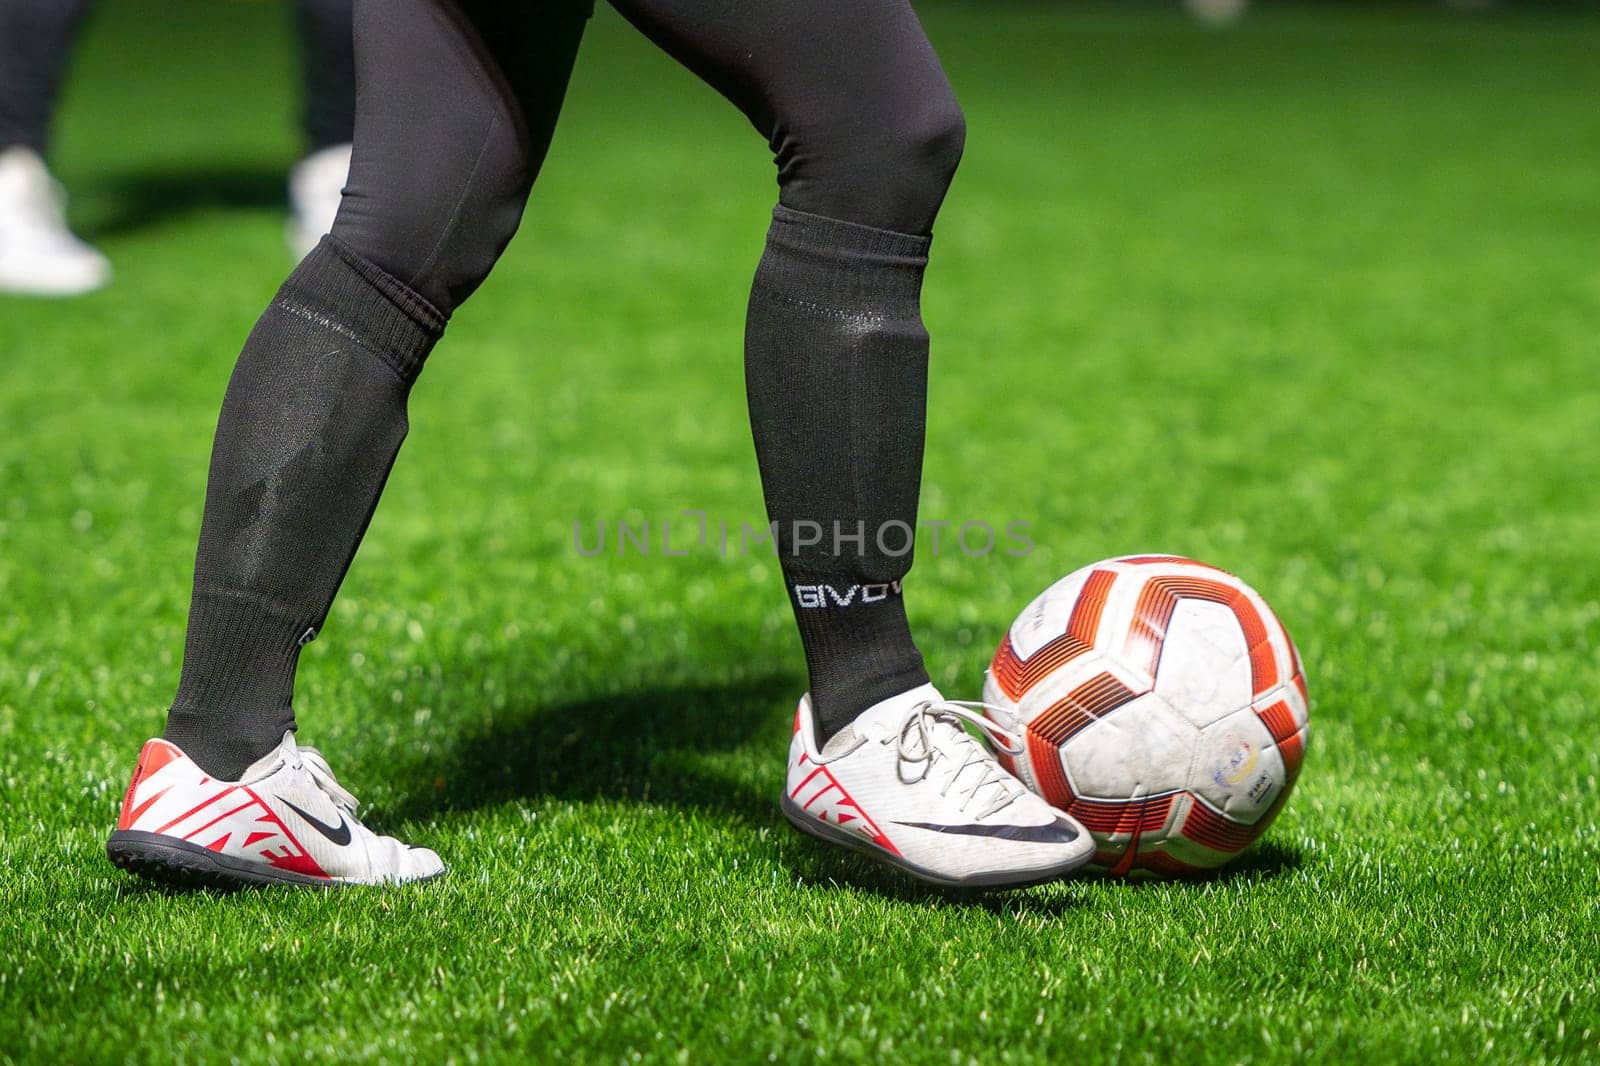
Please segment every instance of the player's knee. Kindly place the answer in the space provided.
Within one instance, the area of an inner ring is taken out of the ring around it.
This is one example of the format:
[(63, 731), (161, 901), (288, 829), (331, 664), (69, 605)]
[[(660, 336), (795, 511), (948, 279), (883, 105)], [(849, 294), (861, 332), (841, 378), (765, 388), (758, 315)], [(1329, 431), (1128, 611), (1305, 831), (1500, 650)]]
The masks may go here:
[(363, 181), (354, 168), (332, 232), (359, 253), (419, 293), (445, 315), (451, 314), (484, 282), (519, 226), (531, 181), (518, 144), (509, 133), (505, 145), (488, 144), (474, 156), (460, 156), (463, 165), (453, 169), (447, 155), (411, 169), (387, 166), (377, 180)]
[(868, 182), (869, 209), (879, 220), (868, 223), (901, 232), (920, 233), (929, 231), (946, 195), (962, 155), (966, 133), (965, 119), (953, 96), (947, 93), (931, 96), (925, 106), (913, 114), (901, 117), (868, 147), (861, 165)]
[(945, 86), (942, 92), (928, 93), (915, 111), (880, 114), (868, 127), (824, 134), (797, 156), (807, 165), (797, 167), (793, 189), (786, 183), (784, 201), (792, 207), (880, 228), (910, 233), (929, 232), (962, 156), (966, 134), (965, 118), (953, 95)]
[(462, 217), (437, 246), (437, 253), (419, 272), (415, 287), (431, 300), (438, 300), (440, 309), (448, 314), (467, 300), (487, 278), (519, 227), (529, 189), (528, 182), (507, 181), (501, 189), (483, 199), (470, 217)]
[(905, 194), (907, 199), (935, 213), (942, 202), (962, 157), (966, 136), (965, 118), (952, 94), (932, 103), (925, 111), (908, 124), (902, 137), (889, 140), (889, 150), (893, 155), (888, 172), (899, 174), (906, 187)]

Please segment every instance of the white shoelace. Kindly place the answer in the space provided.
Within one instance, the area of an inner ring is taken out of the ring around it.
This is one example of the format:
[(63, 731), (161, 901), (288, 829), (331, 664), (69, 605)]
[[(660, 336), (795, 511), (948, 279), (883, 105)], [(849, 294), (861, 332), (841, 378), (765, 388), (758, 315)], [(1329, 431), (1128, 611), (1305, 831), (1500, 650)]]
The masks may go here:
[(902, 764), (921, 765), (921, 772), (907, 783), (922, 781), (939, 758), (958, 760), (940, 793), (946, 795), (969, 768), (976, 768), (969, 787), (958, 793), (960, 810), (986, 789), (992, 800), (978, 815), (987, 818), (1010, 803), (1025, 791), (1020, 781), (1005, 771), (992, 751), (970, 734), (963, 724), (972, 724), (1000, 751), (1015, 756), (1025, 751), (1021, 735), (982, 714), (986, 710), (1005, 714), (1004, 709), (978, 701), (945, 700), (917, 704), (907, 715), (897, 735), (897, 752)]
[(301, 761), (321, 790), (325, 792), (336, 805), (354, 817), (360, 805), (359, 801), (338, 782), (325, 757), (315, 748), (296, 746)]

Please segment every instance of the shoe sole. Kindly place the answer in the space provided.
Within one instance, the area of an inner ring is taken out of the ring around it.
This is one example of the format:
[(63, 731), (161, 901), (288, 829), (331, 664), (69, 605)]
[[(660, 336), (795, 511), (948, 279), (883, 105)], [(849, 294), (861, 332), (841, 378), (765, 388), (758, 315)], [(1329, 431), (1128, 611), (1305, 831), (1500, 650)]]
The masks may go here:
[(1018, 889), (1040, 885), (1063, 879), (1085, 866), (1094, 857), (1092, 848), (1085, 851), (1082, 856), (1056, 867), (1030, 871), (1019, 875), (1003, 872), (987, 872), (960, 878), (953, 878), (930, 870), (874, 845), (855, 834), (821, 822), (803, 811), (788, 794), (780, 794), (780, 807), (787, 820), (801, 832), (825, 843), (841, 846), (926, 883), (949, 889)]
[[(235, 889), (246, 887), (289, 886), (329, 890), (363, 883), (335, 878), (318, 878), (223, 855), (181, 839), (144, 831), (120, 830), (112, 833), (106, 845), (107, 856), (115, 866), (152, 881), (184, 887)], [(442, 872), (403, 883), (414, 884), (441, 876)]]

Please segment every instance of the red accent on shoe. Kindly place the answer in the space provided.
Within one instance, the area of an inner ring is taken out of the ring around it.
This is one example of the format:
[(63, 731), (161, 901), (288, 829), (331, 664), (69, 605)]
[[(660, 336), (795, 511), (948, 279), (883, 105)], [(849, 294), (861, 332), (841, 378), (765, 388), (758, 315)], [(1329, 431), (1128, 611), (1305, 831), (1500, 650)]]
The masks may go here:
[(170, 762), (184, 757), (183, 753), (175, 745), (158, 738), (147, 742), (142, 753), (143, 773), (152, 775)]
[[(896, 855), (901, 854), (897, 848), (826, 767), (819, 766), (816, 771), (797, 787), (792, 797), (797, 799), (799, 791), (820, 773), (825, 779), (823, 787), (800, 804), (802, 809), (825, 824), (843, 825), (847, 821), (859, 818), (873, 843)], [(835, 820), (831, 823), (827, 816), (827, 807), (820, 811), (811, 811), (812, 805), (824, 796), (836, 790), (839, 794), (842, 802), (855, 810), (856, 814), (846, 814), (841, 811), (835, 811)]]
[(809, 799), (805, 800), (802, 804), (803, 809), (809, 810), (813, 804), (823, 796), (837, 788), (849, 800), (848, 794), (829, 776), (824, 782), (822, 788), (811, 795)]
[(190, 832), (183, 838), (191, 840), (218, 822), (250, 807), (256, 801), (252, 799), (217, 816), (210, 821)]
[[(791, 798), (797, 798), (800, 791), (811, 781), (820, 774), (824, 772), (822, 767), (818, 767), (791, 790), (790, 794)], [(804, 756), (802, 758), (802, 765), (805, 761)], [(803, 807), (809, 804), (802, 804)]]
[(269, 864), (277, 868), (308, 876), (327, 879), (330, 877), (309, 855), (302, 851), (298, 854), (294, 853), (279, 855), (268, 853), (263, 854)]
[(264, 814), (255, 820), (273, 825), (289, 843), (282, 847), (285, 854), (279, 855), (269, 850), (261, 852), (261, 856), (273, 866), (314, 877), (331, 878), (310, 856), (308, 851), (270, 807), (250, 787), (242, 786), (260, 805)]
[(209, 850), (221, 852), (226, 845), (231, 835), (231, 831), (224, 833), (218, 838), (206, 846)]
[(158, 833), (165, 833), (174, 826), (235, 791), (234, 787), (230, 787), (207, 798), (155, 830)]
[(146, 742), (139, 755), (135, 772), (126, 790), (117, 828), (123, 830), (130, 828), (138, 816), (155, 798), (136, 809), (131, 809), (133, 797), (139, 783), (145, 778), (155, 773), (172, 761), (183, 757), (183, 753), (175, 746), (157, 737)]
[[(118, 830), (131, 828), (145, 812), (171, 790), (171, 785), (153, 794), (141, 804), (130, 811), (125, 808), (118, 824)], [(130, 786), (130, 801), (132, 791)]]

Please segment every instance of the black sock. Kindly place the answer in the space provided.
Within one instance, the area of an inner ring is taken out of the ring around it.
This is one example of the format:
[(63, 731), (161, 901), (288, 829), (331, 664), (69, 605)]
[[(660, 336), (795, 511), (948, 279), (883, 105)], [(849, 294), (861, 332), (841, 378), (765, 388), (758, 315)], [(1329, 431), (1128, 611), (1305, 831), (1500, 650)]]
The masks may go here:
[(292, 692), (299, 649), (317, 634), (360, 541), (407, 429), (406, 399), (424, 360), (442, 331), (445, 319), (420, 297), (337, 240), (327, 236), (287, 280), (248, 338), (225, 394), (211, 462), (180, 686), (164, 734), (214, 776), (232, 781), (294, 728)]
[(746, 336), (747, 395), (767, 507), (806, 656), (812, 700), (824, 741), (870, 705), (929, 680), (906, 619), (899, 583), (911, 566), (925, 427), (928, 337), (920, 319), (920, 291), (930, 240), (799, 212), (779, 206), (752, 289)]

